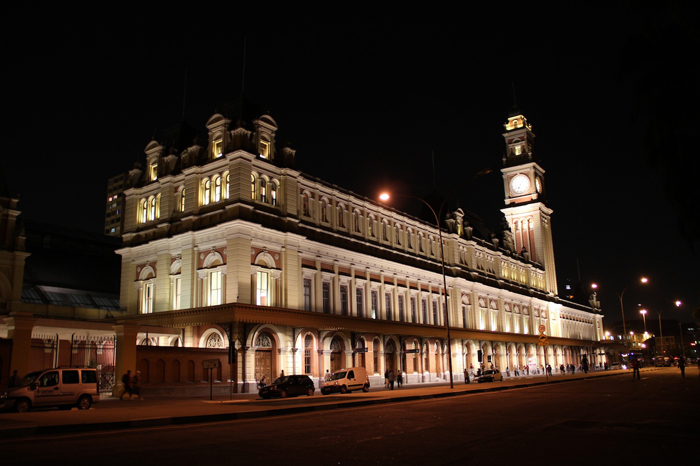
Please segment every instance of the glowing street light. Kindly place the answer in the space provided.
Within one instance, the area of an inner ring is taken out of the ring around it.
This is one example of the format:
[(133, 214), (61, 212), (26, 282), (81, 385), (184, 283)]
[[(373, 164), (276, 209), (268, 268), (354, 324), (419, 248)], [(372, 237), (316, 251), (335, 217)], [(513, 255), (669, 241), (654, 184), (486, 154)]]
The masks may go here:
[(645, 319), (647, 312), (647, 310), (646, 309), (642, 309), (641, 311), (640, 309), (640, 314), (642, 314), (644, 323), (644, 332), (646, 335), (647, 331), (646, 324), (646, 319)]
[[(623, 335), (627, 335), (624, 310), (623, 299), (624, 294), (627, 289), (634, 284), (636, 284), (636, 282), (626, 286), (620, 294), (616, 291), (612, 289), (619, 298), (622, 316), (623, 330)], [(645, 277), (640, 278), (640, 283), (644, 284), (648, 283), (648, 279)], [(597, 284), (594, 283), (590, 286), (594, 289), (598, 288)], [(623, 345), (624, 343), (626, 347), (626, 342), (623, 341)]]

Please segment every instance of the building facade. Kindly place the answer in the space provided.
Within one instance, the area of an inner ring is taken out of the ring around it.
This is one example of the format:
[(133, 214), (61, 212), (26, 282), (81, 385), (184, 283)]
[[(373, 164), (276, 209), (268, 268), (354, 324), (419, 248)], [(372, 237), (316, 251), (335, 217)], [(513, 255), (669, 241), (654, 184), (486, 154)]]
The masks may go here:
[[(551, 210), (545, 205), (544, 172), (533, 152), (534, 132), (522, 113), (514, 111), (505, 124), (506, 153), (502, 170), (505, 193), (504, 215), (508, 225), (500, 235), (488, 235), (466, 211), (449, 212), (440, 227), (295, 170), (295, 150), (276, 143), (277, 122), (264, 113), (247, 121), (218, 113), (207, 121), (208, 143), (200, 145), (196, 141), (176, 151), (154, 140), (146, 146), (146, 166), (129, 171), (129, 188), (124, 191), (121, 291), (122, 317), (114, 323), (117, 335), (117, 372), (139, 368), (152, 380), (162, 382), (197, 379), (198, 366), (186, 356), (140, 358), (138, 347), (145, 344), (152, 351), (220, 351), (221, 359), (216, 380), (231, 381), (234, 390), (249, 390), (263, 375), (269, 380), (279, 373), (303, 373), (317, 379), (334, 370), (355, 365), (366, 367), (376, 385), (387, 371), (401, 371), (409, 384), (449, 379), (449, 349), (455, 380), (463, 380), (463, 371), (484, 367), (541, 369), (543, 365), (579, 364), (585, 354), (591, 364), (602, 364), (605, 357), (598, 347), (603, 337), (602, 316), (597, 309), (558, 298), (551, 228)], [(444, 249), (445, 290), (440, 253)]]

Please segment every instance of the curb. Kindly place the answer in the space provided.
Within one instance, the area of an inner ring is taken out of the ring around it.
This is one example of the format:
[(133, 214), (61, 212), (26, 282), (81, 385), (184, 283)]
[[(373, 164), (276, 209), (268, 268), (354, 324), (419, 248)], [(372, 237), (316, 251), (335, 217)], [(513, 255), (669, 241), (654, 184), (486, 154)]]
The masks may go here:
[(72, 424), (26, 427), (14, 429), (2, 429), (4, 438), (18, 438), (36, 436), (104, 431), (195, 424), (209, 422), (223, 422), (244, 419), (251, 419), (304, 413), (385, 404), (464, 396), (489, 392), (503, 391), (559, 383), (568, 383), (615, 376), (628, 375), (627, 372), (622, 372), (577, 378), (550, 380), (496, 387), (481, 388), (465, 391), (454, 391), (439, 393), (401, 396), (386, 398), (353, 400), (319, 405), (300, 406), (245, 412), (184, 416), (166, 417), (83, 424)]

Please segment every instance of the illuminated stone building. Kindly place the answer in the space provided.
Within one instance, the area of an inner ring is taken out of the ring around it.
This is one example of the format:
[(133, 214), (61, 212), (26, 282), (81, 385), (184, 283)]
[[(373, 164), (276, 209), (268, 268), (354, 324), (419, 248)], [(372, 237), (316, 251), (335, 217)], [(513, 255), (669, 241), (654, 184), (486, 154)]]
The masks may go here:
[[(207, 350), (222, 362), (213, 377), (221, 382), (231, 381), (235, 390), (248, 390), (263, 374), (269, 379), (280, 373), (306, 373), (315, 379), (330, 371), (353, 365), (366, 366), (375, 386), (387, 370), (402, 371), (408, 384), (449, 379), (445, 307), (449, 316), (454, 379), (463, 380), (463, 368), (528, 366), (533, 370), (546, 364), (578, 364), (585, 353), (592, 364), (603, 363), (597, 345), (602, 338), (602, 315), (593, 308), (558, 298), (551, 228), (552, 211), (545, 202), (545, 173), (534, 154), (532, 128), (520, 111), (512, 112), (505, 125), (506, 152), (502, 168), (507, 226), (500, 235), (490, 235), (471, 214), (460, 209), (448, 213), (442, 227), (448, 300), (445, 304), (438, 228), (433, 224), (295, 170), (296, 151), (277, 142), (278, 123), (266, 113), (243, 119), (240, 112), (216, 113), (207, 122), (208, 141), (201, 144), (195, 139), (179, 147), (153, 140), (145, 148), (146, 164), (128, 173), (130, 187), (124, 191), (121, 297), (122, 317), (114, 322), (118, 341), (117, 372), (140, 368), (148, 384), (206, 380), (197, 353)], [(541, 327), (549, 345), (538, 345)]]

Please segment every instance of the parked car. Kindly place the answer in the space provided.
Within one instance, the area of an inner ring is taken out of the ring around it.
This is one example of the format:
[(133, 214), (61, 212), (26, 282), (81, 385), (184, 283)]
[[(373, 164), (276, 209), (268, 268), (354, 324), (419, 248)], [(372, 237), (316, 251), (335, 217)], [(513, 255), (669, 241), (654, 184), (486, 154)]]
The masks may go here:
[(485, 370), (481, 376), (477, 378), (477, 382), (479, 383), (499, 381), (503, 381), (503, 376), (497, 368), (492, 370)]
[(610, 370), (614, 370), (627, 369), (627, 365), (623, 364), (619, 362), (615, 362), (610, 366)]
[(315, 386), (312, 380), (307, 375), (291, 375), (277, 378), (272, 384), (259, 388), (259, 396), (265, 399), (273, 397), (277, 397), (284, 398), (302, 395), (313, 396), (315, 391)]
[(97, 373), (95, 368), (58, 367), (29, 373), (22, 378), (17, 386), (8, 388), (0, 394), (0, 409), (13, 409), (18, 412), (26, 412), (35, 407), (57, 407), (65, 409), (69, 409), (75, 406), (79, 409), (84, 410), (89, 409), (93, 403), (97, 403), (100, 399)]
[(351, 367), (346, 369), (342, 369), (333, 373), (330, 378), (322, 384), (321, 393), (324, 395), (334, 392), (338, 392), (345, 393), (360, 389), (365, 392), (369, 392), (370, 384), (369, 380), (365, 367)]

